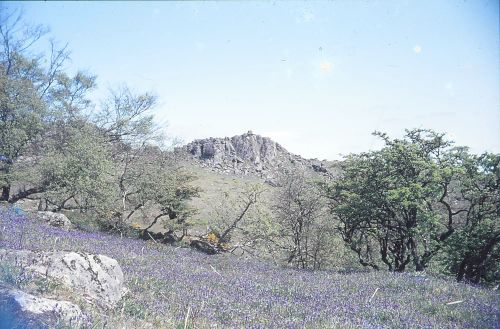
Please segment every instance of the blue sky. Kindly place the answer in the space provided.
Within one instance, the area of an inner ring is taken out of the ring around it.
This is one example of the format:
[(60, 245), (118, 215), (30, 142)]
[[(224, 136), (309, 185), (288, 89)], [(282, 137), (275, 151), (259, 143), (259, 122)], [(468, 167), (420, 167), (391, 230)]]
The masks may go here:
[(272, 138), (294, 153), (313, 158), (339, 159), (340, 155), (377, 148), (381, 145), (370, 133), (377, 129), (400, 137), (405, 128), (422, 127), (448, 133), (458, 144), (470, 146), (474, 152), (491, 151), (500, 152), (499, 9), (497, 0), (489, 1), (400, 1), (269, 2), (54, 2), (6, 3), (7, 7), (23, 7), (26, 21), (50, 26), (52, 37), (63, 43), (68, 42), (73, 55), (67, 70), (82, 69), (97, 75), (99, 88), (94, 97), (102, 97), (108, 88), (125, 83), (137, 91), (154, 91), (161, 99), (155, 111), (159, 121), (171, 136), (180, 138), (187, 142), (196, 138), (232, 136), (250, 130)]

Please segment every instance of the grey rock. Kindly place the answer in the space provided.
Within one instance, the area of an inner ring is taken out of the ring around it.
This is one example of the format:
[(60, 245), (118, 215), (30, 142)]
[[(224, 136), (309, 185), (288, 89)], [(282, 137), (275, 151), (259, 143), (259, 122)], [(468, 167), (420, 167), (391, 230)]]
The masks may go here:
[(272, 179), (267, 179), (266, 178), (265, 183), (273, 187), (278, 187), (278, 184)]
[(55, 300), (37, 296), (15, 289), (11, 289), (4, 287), (0, 287), (0, 328), (51, 328), (63, 324), (72, 328), (76, 328), (80, 327), (88, 322), (87, 316), (83, 314), (79, 306), (67, 301)]
[[(253, 134), (251, 131), (240, 136), (236, 136), (229, 138), (212, 138), (196, 140), (177, 150), (186, 152), (198, 160), (203, 161), (202, 166), (206, 166), (212, 168), (216, 168), (218, 172), (244, 172), (244, 168), (251, 172), (261, 171), (264, 165), (278, 161), (281, 153), (287, 153), (280, 145), (268, 138)], [(274, 167), (271, 165), (266, 167)]]
[(39, 275), (56, 280), (72, 290), (82, 295), (84, 298), (101, 306), (112, 307), (118, 302), (125, 293), (123, 273), (117, 261), (104, 255), (95, 255), (83, 253), (71, 252), (35, 252), (24, 250), (19, 251), (15, 250), (0, 249), (0, 261), (5, 262), (12, 262), (18, 265), (23, 266), (26, 270)]
[(321, 165), (316, 164), (312, 164), (312, 166), (313, 170), (317, 172), (326, 173), (328, 172), (326, 168), (325, 168), (320, 164)]
[(72, 227), (72, 223), (71, 222), (64, 214), (60, 213), (56, 213), (48, 211), (38, 211), (36, 214), (36, 218), (43, 221), (52, 226), (59, 227), (66, 229), (70, 229)]
[(208, 141), (206, 142), (201, 144), (201, 156), (204, 158), (212, 158), (215, 156), (216, 152), (215, 146), (214, 145), (212, 141)]

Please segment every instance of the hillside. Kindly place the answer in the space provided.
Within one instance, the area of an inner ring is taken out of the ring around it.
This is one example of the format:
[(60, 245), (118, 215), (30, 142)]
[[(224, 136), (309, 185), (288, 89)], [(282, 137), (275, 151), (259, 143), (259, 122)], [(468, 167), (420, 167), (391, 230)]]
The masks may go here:
[(225, 193), (229, 199), (236, 199), (246, 186), (253, 184), (264, 184), (266, 190), (261, 205), (268, 208), (272, 193), (277, 184), (276, 177), (285, 171), (304, 171), (313, 180), (333, 178), (338, 171), (337, 162), (317, 159), (307, 159), (290, 152), (278, 143), (267, 137), (250, 132), (230, 137), (213, 137), (196, 140), (174, 150), (179, 159), (183, 169), (196, 177), (193, 184), (200, 189), (200, 195), (189, 201), (190, 206), (197, 210), (193, 216), (193, 222), (205, 222), (212, 216), (217, 203)]
[[(20, 215), (2, 210), (0, 214), (2, 237), (0, 249), (61, 250), (102, 254), (116, 259), (123, 269), (126, 287), (129, 291), (112, 311), (105, 315), (94, 309), (89, 327), (166, 328), (399, 328), (495, 328), (499, 324), (498, 311), (500, 300), (497, 292), (468, 285), (421, 275), (380, 272), (341, 273), (322, 271), (312, 272), (281, 268), (255, 259), (241, 260), (223, 255), (209, 256), (190, 250), (98, 233), (89, 233), (46, 226)], [(15, 270), (2, 267), (1, 280), (14, 286), (23, 280), (16, 279)], [(79, 304), (85, 312), (90, 308), (75, 296), (65, 294), (65, 298)]]

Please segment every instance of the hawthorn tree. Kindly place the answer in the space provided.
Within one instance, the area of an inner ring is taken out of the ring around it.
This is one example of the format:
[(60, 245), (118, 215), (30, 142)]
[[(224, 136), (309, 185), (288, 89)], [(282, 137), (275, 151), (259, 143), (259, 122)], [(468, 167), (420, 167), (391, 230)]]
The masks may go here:
[(324, 184), (323, 189), (329, 200), (330, 211), (336, 226), (346, 244), (356, 253), (361, 264), (377, 269), (384, 265), (391, 271), (404, 271), (410, 263), (416, 271), (423, 271), (432, 259), (441, 249), (446, 241), (455, 231), (465, 211), (461, 205), (454, 202), (457, 191), (457, 181), (462, 171), (461, 149), (452, 148), (452, 142), (446, 140), (444, 135), (428, 130), (416, 129), (407, 131), (403, 139), (391, 139), (383, 133), (374, 133), (385, 142), (385, 146), (380, 150), (348, 156), (342, 164), (340, 177), (329, 184)]
[(463, 280), (474, 283), (486, 282), (493, 283), (500, 281), (500, 154), (485, 153), (479, 156), (469, 154), (463, 150), (460, 155), (462, 167), (456, 193), (454, 204), (460, 205), (461, 219), (450, 238), (448, 239), (441, 255), (443, 264), (448, 273), (454, 274), (458, 282)]

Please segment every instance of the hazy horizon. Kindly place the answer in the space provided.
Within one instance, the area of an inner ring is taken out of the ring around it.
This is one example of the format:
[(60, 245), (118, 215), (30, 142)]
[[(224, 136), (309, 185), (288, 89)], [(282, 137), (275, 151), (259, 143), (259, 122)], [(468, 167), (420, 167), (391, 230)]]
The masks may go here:
[(155, 112), (169, 135), (188, 141), (209, 137), (229, 137), (250, 131), (271, 138), (291, 152), (305, 157), (334, 160), (341, 154), (365, 151), (381, 146), (371, 132), (378, 130), (395, 137), (402, 136), (404, 129), (428, 128), (447, 133), (457, 144), (471, 147), (472, 152), (500, 152), (499, 1), (437, 1), (365, 2), (338, 1), (333, 2), (8, 2), (3, 4), (7, 9), (23, 8), (26, 22), (47, 25), (51, 30), (50, 35), (62, 44), (67, 42), (72, 52), (72, 61), (66, 68), (71, 72), (82, 69), (98, 76), (98, 89), (94, 94), (95, 99), (102, 97), (108, 88), (123, 83), (138, 91), (152, 91), (159, 96), (160, 103)]

